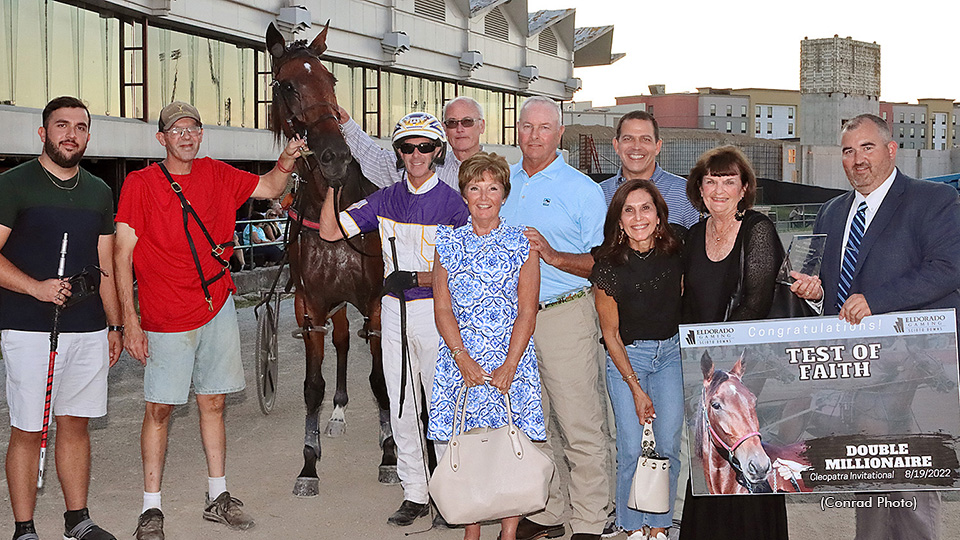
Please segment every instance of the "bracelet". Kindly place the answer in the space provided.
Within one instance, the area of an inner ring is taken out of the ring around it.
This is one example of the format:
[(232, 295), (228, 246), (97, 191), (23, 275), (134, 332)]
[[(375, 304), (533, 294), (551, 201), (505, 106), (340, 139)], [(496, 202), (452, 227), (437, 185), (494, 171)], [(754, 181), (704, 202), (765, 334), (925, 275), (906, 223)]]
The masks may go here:
[(638, 378), (637, 374), (634, 372), (629, 375), (623, 376), (622, 375), (622, 380), (627, 383), (631, 380), (638, 382)]
[(113, 331), (120, 332), (122, 335), (124, 332), (124, 326), (122, 325), (112, 325), (108, 326), (108, 332), (115, 332)]
[(277, 164), (277, 168), (282, 172), (286, 174), (288, 174), (292, 173), (294, 169), (293, 168), (289, 169), (285, 169), (281, 164), (279, 159), (278, 158)]
[(452, 358), (455, 360), (458, 354), (465, 352), (465, 348), (456, 348), (451, 351)]

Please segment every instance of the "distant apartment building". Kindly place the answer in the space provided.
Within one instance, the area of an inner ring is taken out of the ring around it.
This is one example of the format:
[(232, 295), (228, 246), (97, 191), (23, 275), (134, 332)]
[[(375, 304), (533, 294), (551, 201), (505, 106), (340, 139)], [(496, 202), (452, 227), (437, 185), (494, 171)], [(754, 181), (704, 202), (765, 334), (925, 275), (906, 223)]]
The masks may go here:
[(960, 105), (949, 99), (919, 99), (917, 104), (886, 102), (880, 102), (880, 116), (889, 124), (894, 139), (902, 149), (920, 149), (943, 150), (955, 147), (960, 143), (957, 138), (958, 116), (960, 112)]
[(700, 87), (696, 93), (662, 93), (662, 85), (656, 85), (651, 88), (651, 94), (616, 97), (617, 107), (640, 105), (656, 117), (660, 126), (674, 128), (694, 128), (712, 130), (728, 134), (744, 135), (766, 139), (790, 139), (798, 137), (800, 94), (794, 90), (786, 90), (755, 88), (727, 89), (708, 87)]

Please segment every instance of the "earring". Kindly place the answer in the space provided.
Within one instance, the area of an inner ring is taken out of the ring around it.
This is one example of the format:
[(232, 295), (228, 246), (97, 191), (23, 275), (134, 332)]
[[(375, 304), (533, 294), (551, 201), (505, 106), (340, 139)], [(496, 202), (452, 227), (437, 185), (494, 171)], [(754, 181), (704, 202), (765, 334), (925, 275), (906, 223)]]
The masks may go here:
[(625, 232), (623, 228), (621, 227), (620, 226), (619, 231), (616, 243), (620, 244), (624, 243), (625, 235), (626, 237)]
[(739, 221), (743, 220), (745, 214), (745, 210), (738, 210), (735, 214), (735, 219)]

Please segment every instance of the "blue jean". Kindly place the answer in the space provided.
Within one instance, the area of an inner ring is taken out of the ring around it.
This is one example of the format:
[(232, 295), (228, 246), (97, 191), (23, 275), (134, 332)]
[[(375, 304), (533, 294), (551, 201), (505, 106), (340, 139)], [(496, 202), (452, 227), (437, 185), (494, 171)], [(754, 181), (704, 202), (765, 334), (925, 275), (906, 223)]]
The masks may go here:
[(653, 425), (657, 453), (670, 459), (670, 508), (667, 513), (659, 514), (641, 512), (628, 507), (627, 503), (633, 478), (640, 455), (643, 427), (638, 418), (632, 392), (608, 355), (606, 369), (608, 391), (613, 408), (617, 433), (616, 441), (617, 453), (616, 523), (626, 531), (638, 530), (645, 526), (659, 528), (671, 527), (678, 478), (680, 473), (680, 441), (683, 418), (683, 401), (679, 341), (678, 334), (666, 340), (639, 340), (626, 346), (627, 356), (638, 377), (639, 384), (652, 400), (656, 416)]

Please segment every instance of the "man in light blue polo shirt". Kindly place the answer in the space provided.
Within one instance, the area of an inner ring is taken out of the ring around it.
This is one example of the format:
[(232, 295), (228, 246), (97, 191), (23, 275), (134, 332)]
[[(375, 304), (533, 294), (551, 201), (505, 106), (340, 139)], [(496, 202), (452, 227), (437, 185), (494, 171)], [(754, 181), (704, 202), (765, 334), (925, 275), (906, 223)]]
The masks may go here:
[(636, 110), (625, 114), (618, 123), (615, 137), (612, 142), (615, 150), (621, 161), (621, 169), (617, 174), (599, 183), (608, 206), (617, 188), (626, 180), (641, 179), (650, 179), (662, 194), (668, 207), (669, 213), (668, 221), (688, 228), (699, 221), (700, 217), (699, 213), (692, 205), (686, 195), (686, 180), (663, 169), (656, 161), (662, 146), (658, 123), (652, 115), (645, 111)]
[[(589, 250), (603, 242), (602, 230), (606, 209), (601, 189), (591, 179), (565, 163), (558, 149), (563, 132), (560, 109), (556, 103), (545, 97), (532, 97), (525, 101), (520, 112), (518, 127), (522, 161), (511, 168), (512, 192), (503, 205), (500, 215), (507, 225), (527, 225), (526, 235), (541, 258), (540, 306), (534, 338), (541, 375), (545, 419), (552, 408), (566, 444), (563, 449), (570, 465), (570, 481), (568, 487), (571, 509), (572, 540), (598, 540), (605, 523), (609, 498), (609, 476), (605, 466), (606, 438), (601, 429), (604, 419), (598, 384), (600, 350), (598, 321), (588, 277), (594, 264)], [(564, 535), (563, 516), (565, 508), (559, 473), (554, 476), (545, 510), (520, 521), (516, 540), (530, 540), (543, 537), (554, 538)]]

